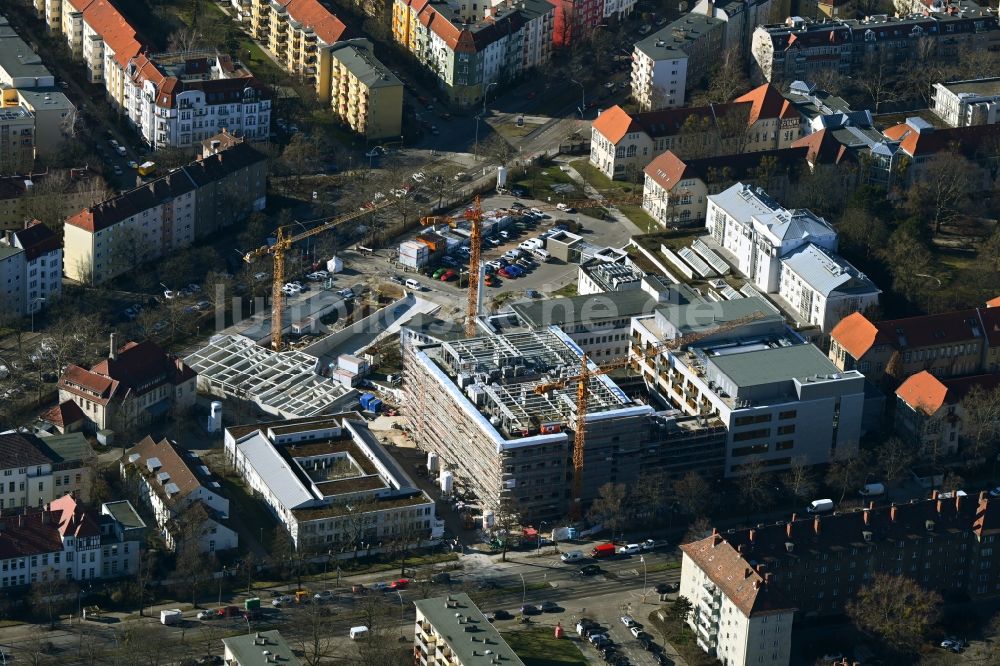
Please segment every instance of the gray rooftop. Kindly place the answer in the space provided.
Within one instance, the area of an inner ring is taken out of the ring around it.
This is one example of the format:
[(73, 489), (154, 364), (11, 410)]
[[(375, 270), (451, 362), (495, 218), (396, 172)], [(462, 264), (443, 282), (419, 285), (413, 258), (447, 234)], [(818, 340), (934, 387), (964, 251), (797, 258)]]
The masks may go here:
[(401, 328), (405, 328), (440, 341), (452, 341), (466, 338), (463, 325), (454, 321), (440, 319), (430, 314), (418, 313), (403, 324)]
[(110, 515), (127, 529), (144, 529), (146, 525), (128, 500), (118, 500), (120, 501), (108, 502), (103, 505), (104, 512)]
[[(241, 635), (222, 639), (225, 647), (235, 660), (238, 666), (263, 666), (277, 663), (286, 666), (301, 666), (302, 662), (295, 656), (291, 648), (277, 630), (272, 630), (245, 635)], [(270, 655), (263, 654), (266, 650)]]
[(654, 60), (661, 60), (686, 57), (689, 46), (705, 36), (714, 29), (718, 29), (725, 24), (724, 20), (701, 14), (689, 13), (677, 19), (658, 31), (637, 42), (634, 47)]
[(809, 243), (782, 257), (782, 263), (790, 269), (813, 289), (827, 297), (834, 292), (849, 293), (870, 293), (879, 291), (867, 277), (839, 255), (832, 254), (813, 244)]
[(955, 94), (969, 94), (977, 96), (992, 97), (1000, 95), (1000, 77), (996, 77), (941, 83), (939, 85)]
[(25, 102), (37, 111), (52, 110), (68, 110), (75, 109), (75, 107), (65, 94), (60, 91), (53, 88), (36, 88), (32, 89), (19, 89), (18, 92)]
[(53, 462), (80, 461), (86, 460), (94, 455), (93, 450), (85, 437), (81, 432), (63, 434), (41, 438), (42, 442), (61, 459)]
[(370, 88), (397, 86), (403, 85), (394, 74), (374, 56), (371, 43), (366, 39), (353, 39), (336, 43), (328, 47), (333, 57), (340, 62), (358, 79)]
[(760, 297), (753, 297), (715, 302), (698, 301), (686, 304), (674, 305), (657, 309), (657, 314), (663, 317), (678, 330), (681, 335), (710, 330), (719, 325), (758, 313), (762, 315), (758, 321), (767, 321), (784, 322), (783, 318)]
[(553, 325), (562, 326), (600, 322), (612, 319), (635, 316), (652, 313), (658, 302), (640, 288), (616, 292), (609, 292), (561, 298), (515, 302), (510, 306), (526, 326), (537, 328)]
[(23, 250), (15, 247), (0, 243), (0, 262), (7, 259), (24, 251)]
[[(499, 657), (500, 662), (506, 666), (525, 666), (523, 662), (465, 592), (446, 596), (413, 601), (416, 607), (423, 616), (434, 628), (434, 632), (448, 644), (454, 654), (457, 661), (465, 666), (487, 665), (495, 663), (494, 658)], [(493, 654), (484, 654), (488, 648)]]
[(810, 376), (836, 374), (842, 372), (818, 348), (811, 344), (800, 344), (795, 346), (762, 349), (721, 355), (709, 355), (709, 362), (730, 379), (739, 387), (759, 386), (795, 379), (804, 379)]
[(36, 78), (52, 76), (48, 69), (44, 65), (41, 58), (17, 34), (4, 17), (0, 17), (0, 70), (11, 78), (30, 77)]

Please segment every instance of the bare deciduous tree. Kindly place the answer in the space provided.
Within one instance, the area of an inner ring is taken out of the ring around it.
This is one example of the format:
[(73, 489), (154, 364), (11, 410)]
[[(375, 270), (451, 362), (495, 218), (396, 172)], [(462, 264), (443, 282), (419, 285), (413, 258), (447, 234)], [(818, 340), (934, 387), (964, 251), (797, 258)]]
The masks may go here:
[(942, 600), (938, 593), (921, 588), (916, 582), (904, 576), (897, 576), (884, 573), (876, 573), (871, 581), (860, 588), (856, 600), (848, 604), (846, 608), (848, 615), (859, 629), (880, 638), (886, 644), (899, 652), (914, 653), (919, 650), (929, 630), (939, 617)]

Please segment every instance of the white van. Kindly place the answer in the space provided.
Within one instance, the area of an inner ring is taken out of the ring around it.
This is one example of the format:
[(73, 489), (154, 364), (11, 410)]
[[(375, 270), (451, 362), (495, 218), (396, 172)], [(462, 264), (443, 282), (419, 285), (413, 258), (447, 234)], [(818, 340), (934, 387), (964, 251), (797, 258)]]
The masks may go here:
[(544, 262), (548, 262), (552, 255), (547, 251), (538, 247), (537, 249), (533, 250), (533, 255), (541, 261)]
[(586, 557), (583, 552), (579, 550), (574, 550), (563, 553), (560, 558), (563, 563), (572, 563), (582, 560)]
[(349, 634), (351, 640), (357, 640), (366, 638), (369, 630), (367, 626), (355, 626), (350, 629)]
[(807, 508), (807, 513), (822, 513), (832, 511), (834, 508), (834, 504), (833, 499), (825, 499), (813, 500)]
[(423, 291), (423, 285), (415, 279), (410, 278), (405, 281), (405, 286), (410, 289), (416, 291)]

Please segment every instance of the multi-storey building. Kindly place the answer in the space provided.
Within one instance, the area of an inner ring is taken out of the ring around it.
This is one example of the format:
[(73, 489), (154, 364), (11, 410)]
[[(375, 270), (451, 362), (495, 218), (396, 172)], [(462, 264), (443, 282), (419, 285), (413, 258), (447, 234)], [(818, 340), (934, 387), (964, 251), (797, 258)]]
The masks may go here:
[(100, 284), (141, 264), (188, 246), (197, 238), (229, 225), (264, 207), (266, 200), (266, 157), (242, 141), (224, 150), (213, 149), (195, 161), (112, 198), (84, 209), (66, 219), (64, 226), (64, 270), (67, 277), (88, 284)]
[[(83, 436), (76, 434), (63, 437), (52, 437), (40, 438), (30, 434), (12, 433), (0, 434), (0, 511), (21, 508), (38, 508), (69, 493), (83, 501), (88, 501), (91, 472), (87, 468), (94, 456)], [(84, 447), (79, 447), (79, 440), (83, 440)]]
[(669, 149), (656, 157), (644, 170), (643, 208), (662, 226), (671, 226), (701, 224), (706, 217), (709, 195), (717, 194), (742, 181), (755, 181), (761, 173), (767, 171), (767, 189), (780, 197), (787, 191), (791, 175), (804, 167), (808, 154), (807, 147), (791, 147), (775, 150), (729, 155), (682, 159)]
[(355, 412), (227, 428), (224, 443), (226, 459), (287, 529), (296, 548), (308, 552), (325, 552), (367, 548), (391, 540), (413, 544), (443, 533), (443, 524), (435, 517), (434, 500), (418, 488), (368, 429), (363, 419)]
[(631, 115), (618, 106), (614, 106), (600, 114), (592, 123), (590, 163), (609, 178), (619, 179), (634, 178), (638, 183), (644, 169), (655, 157), (669, 149), (682, 158), (695, 158), (721, 154), (734, 154), (772, 150), (789, 147), (801, 136), (801, 117), (792, 104), (770, 85), (765, 84), (728, 103), (647, 112)]
[(818, 327), (824, 333), (829, 332), (846, 315), (877, 305), (880, 292), (871, 281), (837, 254), (837, 233), (825, 220), (806, 209), (785, 210), (759, 188), (737, 183), (723, 192), (708, 196), (706, 226), (725, 256), (758, 290), (777, 295), (777, 302), (802, 325)]
[(906, 378), (896, 391), (895, 427), (897, 434), (936, 456), (957, 453), (963, 440), (963, 425), (965, 418), (963, 400), (975, 386), (985, 392), (997, 391), (1000, 386), (1000, 373), (996, 373), (941, 379), (925, 370)]
[[(761, 461), (768, 469), (786, 469), (794, 459), (809, 465), (823, 464), (857, 449), (861, 433), (864, 398), (864, 376), (858, 371), (841, 371), (817, 348), (787, 330), (783, 318), (758, 297), (715, 303), (702, 302), (659, 308), (654, 315), (632, 319), (632, 354), (649, 389), (688, 415), (719, 419), (727, 431), (725, 476), (737, 476), (749, 462)], [(692, 333), (705, 334), (699, 341), (676, 349), (649, 354), (664, 342)], [(756, 315), (757, 319), (729, 330), (712, 333), (720, 324)]]
[(925, 369), (939, 379), (983, 372), (997, 372), (1000, 368), (1000, 308), (992, 301), (986, 307), (892, 320), (872, 322), (863, 313), (854, 313), (846, 317), (832, 330), (829, 357), (839, 368), (845, 370), (858, 369), (875, 383), (885, 379), (896, 384)]
[[(524, 22), (522, 29), (523, 37), (523, 51), (524, 55), (522, 68), (525, 73), (530, 72), (548, 63), (551, 57), (553, 45), (554, 17), (556, 13), (553, 9), (553, 5), (545, 0), (522, 0), (517, 3)], [(620, 0), (625, 3), (630, 0)]]
[(906, 184), (939, 178), (938, 172), (933, 166), (938, 155), (958, 154), (966, 158), (968, 167), (963, 174), (968, 189), (973, 192), (988, 191), (994, 186), (997, 161), (1000, 157), (1000, 124), (974, 125), (938, 129), (921, 117), (910, 117), (904, 122), (883, 130), (884, 137), (898, 146), (898, 155), (908, 158), (904, 176)]
[(783, 0), (753, 0), (746, 2), (739, 0), (699, 0), (692, 8), (691, 13), (709, 16), (726, 22), (724, 42), (726, 50), (733, 50), (738, 57), (743, 58), (747, 54), (754, 29), (759, 25), (771, 23), (784, 18), (789, 12), (789, 4)]
[(635, 44), (632, 59), (631, 89), (633, 97), (643, 111), (685, 106), (686, 100), (685, 93), (691, 87), (700, 85), (723, 46), (725, 21), (695, 13), (683, 16)]
[(318, 53), (320, 49), (352, 36), (350, 29), (334, 14), (317, 0), (252, 0), (251, 31), (256, 40), (266, 46), (269, 52), (290, 72), (300, 76), (308, 83), (318, 83)]
[(118, 429), (144, 425), (165, 416), (173, 409), (188, 409), (194, 405), (196, 397), (196, 375), (182, 360), (165, 352), (150, 340), (140, 343), (130, 342), (120, 349), (114, 334), (111, 334), (109, 357), (89, 370), (76, 365), (68, 365), (58, 381), (60, 403), (69, 399), (78, 405), (96, 429)]
[[(593, 33), (594, 29), (604, 21), (606, 0), (549, 0), (554, 7), (553, 24), (553, 46), (561, 48), (567, 48), (576, 40), (584, 39)], [(630, 8), (635, 4), (633, 0), (611, 0), (612, 11), (616, 11), (620, 7)]]
[[(500, 663), (511, 666), (525, 666), (523, 662), (466, 593), (461, 592), (443, 597), (415, 600), (416, 620), (414, 635), (414, 651), (416, 663), (434, 664), (438, 666), (471, 666), (478, 663)], [(475, 640), (471, 641), (466, 637), (471, 634)]]
[(70, 494), (50, 502), (43, 510), (27, 510), (17, 515), (0, 517), (0, 588), (13, 588), (49, 581), (83, 581), (131, 576), (138, 571), (140, 548), (144, 541), (144, 524), (132, 506), (126, 501), (102, 504), (100, 513), (87, 509)]
[(158, 442), (148, 436), (131, 447), (119, 461), (120, 472), (125, 484), (136, 491), (141, 501), (149, 507), (167, 547), (180, 550), (192, 541), (197, 551), (208, 553), (233, 549), (238, 546), (238, 535), (227, 523), (229, 515), (229, 500), (220, 493), (221, 487), (195, 453), (181, 450), (175, 443), (165, 439)]
[(441, 469), (454, 475), (455, 485), (469, 489), (489, 511), (504, 509), (515, 510), (524, 523), (563, 516), (574, 502), (590, 503), (605, 482), (632, 483), (643, 473), (659, 471), (678, 477), (693, 469), (710, 474), (721, 474), (724, 457), (724, 427), (716, 419), (678, 418), (677, 412), (655, 412), (651, 406), (633, 403), (608, 375), (591, 376), (586, 387), (588, 413), (580, 498), (572, 497), (572, 448), (574, 443), (576, 383), (538, 394), (534, 387), (564, 371), (576, 372), (582, 362), (582, 349), (556, 325), (545, 329), (418, 345), (412, 337), (403, 342), (405, 414), (418, 445), (439, 455)]
[(154, 148), (190, 146), (224, 129), (252, 140), (267, 140), (270, 128), (270, 94), (242, 64), (216, 52), (196, 52), (151, 54), (122, 14), (108, 0), (43, 0), (51, 29), (62, 32), (73, 55), (83, 60), (90, 82), (101, 85), (115, 108), (129, 119), (148, 145)]
[(976, 600), (1000, 595), (1000, 562), (993, 555), (1000, 505), (983, 491), (978, 498), (952, 492), (947, 498), (934, 491), (930, 499), (889, 506), (870, 506), (861, 510), (803, 519), (793, 514), (789, 521), (718, 533), (682, 546), (681, 595), (691, 600), (695, 607), (688, 620), (702, 649), (733, 666), (788, 665), (794, 612), (795, 618), (840, 615), (877, 573), (907, 577), (924, 588), (948, 595), (966, 595)]
[(25, 313), (25, 291), (24, 287), (25, 273), (25, 253), (21, 249), (0, 243), (0, 311), (7, 313), (16, 313), (21, 314)]
[(34, 164), (35, 156), (35, 117), (27, 108), (19, 105), (14, 107), (0, 107), (0, 173), (5, 175), (30, 173)]
[(932, 93), (931, 110), (951, 127), (960, 127), (1000, 123), (1000, 77), (996, 77), (934, 84)]
[(61, 295), (62, 273), (63, 269), (62, 248), (59, 237), (46, 226), (37, 220), (29, 221), (22, 230), (6, 232), (5, 238), (0, 239), (0, 244), (21, 250), (23, 254), (23, 276), (21, 282), (23, 286), (22, 307), (16, 311), (22, 314), (32, 314), (42, 309), (45, 303), (56, 299)]
[(756, 77), (772, 82), (815, 79), (817, 72), (828, 71), (848, 75), (873, 62), (882, 62), (891, 67), (904, 67), (915, 58), (928, 56), (925, 50), (929, 47), (933, 53), (928, 57), (945, 60), (955, 57), (961, 49), (994, 50), (1000, 45), (1000, 27), (995, 9), (965, 9), (960, 12), (950, 7), (947, 12), (934, 12), (901, 18), (877, 15), (861, 20), (854, 19), (817, 22), (799, 17), (789, 18), (785, 24), (760, 26), (753, 32), (751, 52)]
[[(103, 194), (106, 190), (104, 179), (94, 170), (85, 167), (69, 169), (48, 169), (44, 172), (13, 176), (0, 177), (0, 232), (23, 229), (26, 222), (31, 220), (31, 196), (34, 188), (51, 178), (65, 183), (65, 187), (57, 192), (61, 205), (60, 216), (64, 218), (104, 198)], [(63, 181), (63, 175), (69, 176)]]
[(351, 39), (320, 48), (322, 54), (317, 82), (320, 101), (328, 101), (335, 115), (353, 130), (369, 139), (397, 138), (401, 136), (402, 126), (403, 84), (391, 71), (375, 58), (371, 42), (366, 39)]
[(527, 64), (544, 65), (551, 52), (543, 46), (548, 40), (544, 36), (553, 24), (550, 18), (555, 9), (547, 11), (538, 2), (522, 11), (519, 3), (478, 6), (467, 2), (459, 3), (445, 0), (394, 0), (392, 11), (393, 39), (435, 74), (442, 90), (452, 103), (460, 107), (467, 107), (482, 101), (492, 85), (509, 82), (521, 74)]

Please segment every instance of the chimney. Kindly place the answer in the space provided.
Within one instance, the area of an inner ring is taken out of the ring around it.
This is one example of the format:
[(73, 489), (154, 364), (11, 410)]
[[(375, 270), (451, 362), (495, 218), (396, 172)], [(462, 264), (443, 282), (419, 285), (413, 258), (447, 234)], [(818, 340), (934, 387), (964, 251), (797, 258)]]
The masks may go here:
[(819, 515), (814, 518), (814, 531), (817, 536), (821, 533), (821, 520)]
[(939, 498), (936, 501), (936, 510), (938, 514), (941, 514), (943, 508), (944, 500), (943, 500)]
[(867, 509), (863, 509), (863, 522), (867, 527), (870, 523), (870, 509), (865, 508)]
[(754, 590), (760, 590), (761, 586), (761, 580), (757, 579), (753, 581), (753, 586)]
[(766, 570), (766, 565), (762, 563), (761, 563), (756, 566), (756, 572), (763, 577)]
[(874, 501), (870, 501), (869, 506), (868, 508), (874, 510), (876, 507), (876, 502)]
[(741, 555), (745, 554), (746, 548), (745, 544), (739, 544), (737, 548), (737, 552)]
[(750, 567), (746, 567), (744, 573), (744, 579), (750, 578), (751, 574), (752, 575), (753, 571)]
[(794, 548), (794, 543), (790, 541), (786, 541), (785, 544), (786, 552), (791, 553), (793, 552)]
[(939, 491), (937, 490), (933, 490), (932, 492), (931, 499), (935, 500), (938, 499), (939, 493)]
[(789, 522), (786, 526), (786, 534), (788, 538), (792, 538), (793, 526), (792, 522)]
[(895, 522), (897, 518), (897, 514), (898, 510), (896, 505), (893, 503), (890, 508), (890, 521)]
[(981, 503), (987, 500), (987, 491), (980, 491), (979, 496), (979, 502)]
[(749, 539), (752, 544), (755, 540), (756, 530), (754, 529), (750, 529), (749, 532)]
[(716, 548), (717, 547), (722, 543), (723, 540), (717, 533), (712, 536), (712, 548)]
[(112, 332), (109, 337), (109, 344), (110, 348), (109, 357), (110, 360), (117, 360), (118, 356), (118, 352), (117, 335), (115, 332)]
[(790, 522), (794, 522), (797, 518), (797, 514), (795, 513), (794, 513), (791, 515)]
[(713, 527), (712, 530), (712, 536), (717, 536), (719, 533), (717, 528)]
[(767, 573), (763, 576), (764, 580), (764, 584), (766, 585), (770, 585), (772, 580), (773, 580), (773, 574), (771, 573)]

